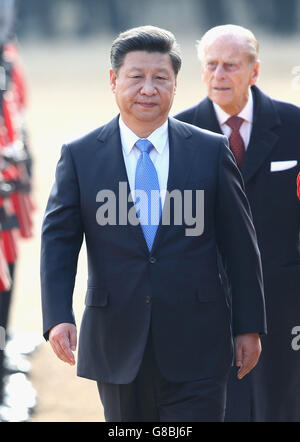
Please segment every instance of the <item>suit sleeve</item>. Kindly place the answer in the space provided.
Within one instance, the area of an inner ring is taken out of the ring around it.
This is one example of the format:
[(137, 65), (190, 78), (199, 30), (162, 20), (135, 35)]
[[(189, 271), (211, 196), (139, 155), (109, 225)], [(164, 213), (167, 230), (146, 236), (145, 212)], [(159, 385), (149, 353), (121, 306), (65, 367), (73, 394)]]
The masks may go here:
[(41, 249), (41, 284), (43, 319), (43, 331), (45, 339), (48, 339), (50, 328), (62, 322), (75, 323), (72, 305), (73, 292), (77, 268), (78, 257), (83, 238), (83, 230), (79, 207), (80, 195), (77, 178), (69, 146), (63, 145), (61, 156), (57, 166), (55, 182), (51, 191), (46, 210), (42, 228)]
[(249, 204), (245, 194), (243, 180), (228, 145), (228, 139), (224, 136), (219, 158), (218, 183), (218, 191), (216, 209), (217, 242), (228, 277), (231, 288), (232, 316), (232, 326), (234, 335), (246, 333), (258, 333), (263, 334), (267, 333), (261, 259)]

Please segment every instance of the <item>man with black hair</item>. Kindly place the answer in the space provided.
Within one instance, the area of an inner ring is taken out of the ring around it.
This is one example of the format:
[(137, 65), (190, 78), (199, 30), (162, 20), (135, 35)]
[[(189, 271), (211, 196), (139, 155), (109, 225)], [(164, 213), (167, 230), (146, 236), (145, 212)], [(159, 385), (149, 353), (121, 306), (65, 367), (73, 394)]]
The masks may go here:
[[(240, 366), (239, 377), (244, 377), (256, 364), (260, 354), (260, 334), (266, 331), (260, 259), (250, 212), (239, 173), (224, 136), (212, 134), (168, 117), (176, 89), (181, 57), (173, 34), (160, 28), (146, 26), (125, 31), (114, 41), (111, 50), (110, 85), (121, 113), (109, 123), (78, 140), (63, 146), (54, 184), (47, 206), (42, 235), (41, 269), (44, 334), (61, 360), (73, 364), (77, 338), (72, 299), (79, 250), (85, 235), (88, 259), (88, 284), (79, 342), (78, 375), (97, 381), (106, 421), (223, 421), (224, 415), (226, 382), (232, 360), (232, 326), (238, 349), (236, 357)], [(217, 247), (221, 250), (228, 267), (234, 293), (232, 324), (217, 265)], [(235, 225), (231, 221), (235, 213)]]

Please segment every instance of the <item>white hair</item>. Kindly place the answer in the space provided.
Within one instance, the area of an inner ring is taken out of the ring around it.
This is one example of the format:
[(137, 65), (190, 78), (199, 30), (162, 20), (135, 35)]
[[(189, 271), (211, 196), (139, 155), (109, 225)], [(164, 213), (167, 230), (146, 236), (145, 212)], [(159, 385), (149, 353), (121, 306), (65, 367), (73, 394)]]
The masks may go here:
[(212, 28), (204, 34), (201, 40), (197, 41), (196, 47), (199, 59), (202, 61), (205, 53), (205, 49), (209, 44), (213, 43), (216, 39), (228, 36), (240, 39), (240, 41), (245, 43), (246, 50), (249, 55), (249, 59), (252, 63), (258, 61), (259, 46), (258, 42), (255, 37), (253, 33), (249, 30), (241, 26), (233, 25), (229, 24), (227, 25), (223, 25)]

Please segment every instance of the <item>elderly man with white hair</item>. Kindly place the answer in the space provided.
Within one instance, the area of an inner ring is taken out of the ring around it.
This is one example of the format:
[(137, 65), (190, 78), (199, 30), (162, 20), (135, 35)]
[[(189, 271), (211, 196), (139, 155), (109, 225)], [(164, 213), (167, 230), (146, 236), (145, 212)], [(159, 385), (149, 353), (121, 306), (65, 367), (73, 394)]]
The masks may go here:
[[(250, 30), (234, 25), (224, 25), (210, 29), (197, 44), (198, 54), (201, 63), (202, 79), (207, 91), (207, 97), (199, 103), (177, 115), (178, 119), (208, 130), (226, 135), (243, 177), (246, 192), (251, 208), (263, 265), (268, 330), (268, 334), (262, 337), (262, 356), (254, 370), (241, 380), (236, 376), (236, 367), (233, 367), (228, 386), (226, 421), (300, 421), (300, 415), (300, 277), (300, 205), (295, 190), (296, 179), (300, 169), (300, 110), (298, 106), (273, 99), (266, 95), (256, 86), (260, 65), (258, 57), (258, 41)], [(226, 268), (220, 263), (223, 282), (226, 286)], [(235, 223), (235, 213), (232, 213), (232, 223)]]

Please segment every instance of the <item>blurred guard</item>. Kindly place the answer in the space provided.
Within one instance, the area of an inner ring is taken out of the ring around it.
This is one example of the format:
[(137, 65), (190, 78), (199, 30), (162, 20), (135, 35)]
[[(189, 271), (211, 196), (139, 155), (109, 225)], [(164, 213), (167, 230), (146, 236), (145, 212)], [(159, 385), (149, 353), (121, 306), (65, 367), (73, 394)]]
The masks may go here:
[[(15, 266), (18, 255), (18, 238), (30, 238), (32, 234), (32, 213), (33, 205), (30, 198), (31, 184), (30, 176), (31, 172), (31, 157), (28, 150), (26, 132), (24, 122), (24, 113), (26, 101), (24, 78), (19, 59), (17, 48), (12, 42), (12, 30), (14, 19), (14, 2), (10, 0), (0, 0), (0, 324), (7, 332), (12, 294)], [(10, 407), (6, 406), (4, 375), (19, 371), (19, 367), (12, 364), (4, 351), (0, 351), (0, 420), (19, 420), (11, 407), (12, 402), (10, 397)], [(23, 413), (23, 417), (28, 415)]]

